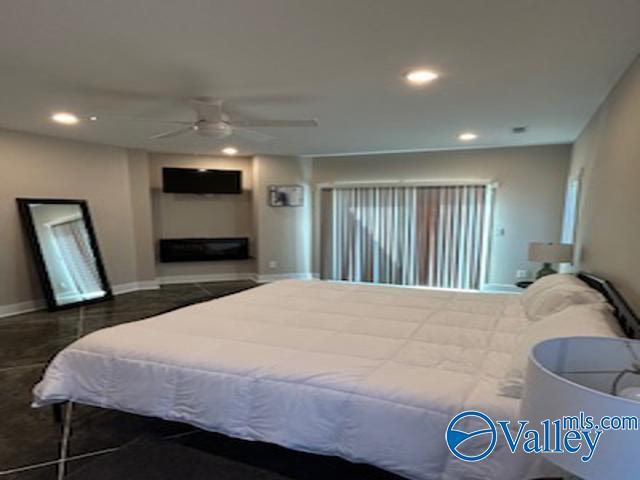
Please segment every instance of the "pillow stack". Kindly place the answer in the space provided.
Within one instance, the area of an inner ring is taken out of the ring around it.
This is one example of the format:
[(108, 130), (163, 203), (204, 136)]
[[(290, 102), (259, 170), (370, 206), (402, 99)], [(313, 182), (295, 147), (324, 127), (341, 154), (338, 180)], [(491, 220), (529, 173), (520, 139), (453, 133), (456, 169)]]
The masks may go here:
[(599, 293), (571, 274), (554, 274), (542, 278), (531, 285), (522, 295), (521, 302), (528, 317), (534, 322), (572, 306), (581, 305), (606, 304), (606, 299)]
[(520, 335), (512, 355), (509, 367), (499, 386), (499, 394), (521, 399), (530, 350), (538, 343), (551, 338), (581, 336), (618, 337), (623, 335), (610, 306), (604, 297), (573, 275), (565, 274), (554, 274), (542, 278), (530, 286), (521, 297), (521, 302), (526, 313), (531, 322)]

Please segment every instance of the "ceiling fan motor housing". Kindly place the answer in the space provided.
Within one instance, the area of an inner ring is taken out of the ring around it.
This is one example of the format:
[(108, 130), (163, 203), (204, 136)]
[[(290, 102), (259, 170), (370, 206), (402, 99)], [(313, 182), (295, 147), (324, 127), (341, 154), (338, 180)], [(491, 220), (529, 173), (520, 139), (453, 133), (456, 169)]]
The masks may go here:
[(232, 127), (228, 124), (224, 122), (220, 121), (221, 122), (201, 122), (196, 125), (197, 128), (194, 128), (198, 134), (209, 137), (222, 138), (226, 137), (232, 134)]

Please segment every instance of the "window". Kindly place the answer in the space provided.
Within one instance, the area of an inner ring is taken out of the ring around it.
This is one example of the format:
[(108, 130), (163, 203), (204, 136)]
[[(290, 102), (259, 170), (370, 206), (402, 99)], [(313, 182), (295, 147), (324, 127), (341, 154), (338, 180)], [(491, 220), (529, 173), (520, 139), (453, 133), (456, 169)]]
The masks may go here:
[(322, 270), (321, 275), (323, 279), (467, 289), (479, 289), (484, 281), (488, 233), (490, 225), (491, 197), (492, 187), (485, 185), (454, 185), (448, 186), (357, 187), (353, 188), (339, 187), (322, 190), (322, 223), (321, 230)]
[(574, 244), (578, 217), (578, 212), (580, 189), (580, 178), (579, 177), (569, 181), (566, 193), (564, 211), (562, 234), (562, 243)]

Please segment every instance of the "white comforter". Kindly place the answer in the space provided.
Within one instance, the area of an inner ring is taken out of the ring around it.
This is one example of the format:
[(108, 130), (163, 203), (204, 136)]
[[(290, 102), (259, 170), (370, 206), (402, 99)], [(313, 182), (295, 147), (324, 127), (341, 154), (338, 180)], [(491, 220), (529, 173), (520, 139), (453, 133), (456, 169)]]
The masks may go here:
[(516, 418), (520, 402), (497, 395), (497, 381), (505, 368), (514, 339), (526, 321), (516, 296), (305, 281), (282, 281), (152, 318), (100, 330), (77, 341), (58, 354), (35, 389), (35, 406), (66, 400), (185, 422), (240, 438), (265, 441), (300, 450), (343, 457), (350, 460), (369, 463), (412, 479), (523, 479), (533, 459), (509, 453), (501, 443), (491, 456), (482, 462), (466, 463), (456, 460), (447, 449), (443, 435), (450, 419), (464, 409), (478, 409), (495, 418)]

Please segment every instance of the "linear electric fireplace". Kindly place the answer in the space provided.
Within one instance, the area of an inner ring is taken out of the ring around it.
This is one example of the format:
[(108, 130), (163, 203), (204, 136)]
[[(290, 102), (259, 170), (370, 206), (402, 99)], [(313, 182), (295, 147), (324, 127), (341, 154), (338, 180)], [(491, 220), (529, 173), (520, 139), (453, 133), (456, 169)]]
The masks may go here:
[(161, 262), (217, 261), (245, 259), (249, 259), (248, 244), (248, 238), (244, 237), (237, 238), (198, 238), (176, 239), (160, 239), (160, 258)]

